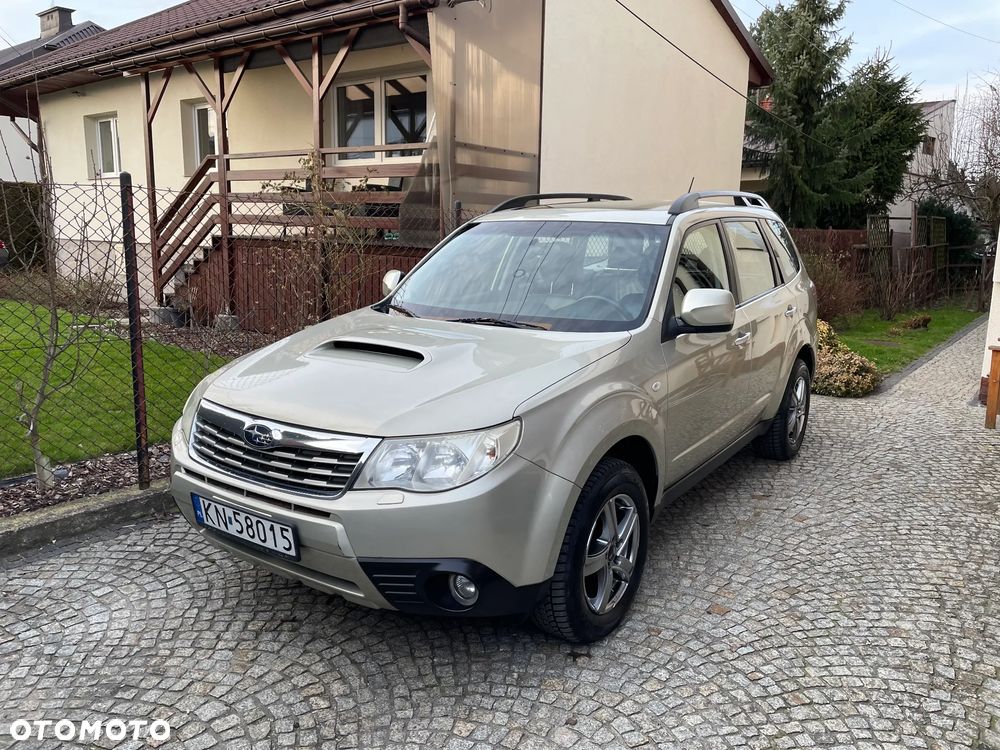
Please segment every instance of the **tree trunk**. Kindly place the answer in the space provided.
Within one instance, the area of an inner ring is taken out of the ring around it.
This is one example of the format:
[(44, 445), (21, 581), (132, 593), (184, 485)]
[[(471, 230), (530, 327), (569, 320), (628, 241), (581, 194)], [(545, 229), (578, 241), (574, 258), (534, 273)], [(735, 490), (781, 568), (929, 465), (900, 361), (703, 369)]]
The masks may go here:
[(51, 462), (41, 449), (41, 437), (37, 429), (37, 420), (32, 420), (29, 430), (29, 439), (32, 452), (36, 484), (40, 492), (45, 492), (55, 487), (55, 475), (52, 469)]

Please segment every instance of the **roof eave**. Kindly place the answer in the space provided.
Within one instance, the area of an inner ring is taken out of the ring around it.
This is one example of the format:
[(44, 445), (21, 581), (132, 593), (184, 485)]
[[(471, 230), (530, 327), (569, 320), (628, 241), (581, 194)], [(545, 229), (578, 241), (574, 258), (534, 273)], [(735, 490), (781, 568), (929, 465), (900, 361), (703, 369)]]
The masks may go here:
[(761, 88), (773, 84), (774, 71), (764, 54), (728, 0), (712, 0), (713, 4), (748, 55), (750, 63), (748, 81), (750, 88)]

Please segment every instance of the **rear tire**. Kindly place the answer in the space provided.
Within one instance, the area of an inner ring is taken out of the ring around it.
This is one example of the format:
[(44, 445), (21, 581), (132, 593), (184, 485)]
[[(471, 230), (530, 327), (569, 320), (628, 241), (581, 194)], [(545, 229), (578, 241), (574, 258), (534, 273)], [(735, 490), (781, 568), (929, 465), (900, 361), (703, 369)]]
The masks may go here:
[(771, 422), (768, 431), (755, 440), (754, 446), (758, 454), (763, 457), (778, 460), (790, 460), (797, 455), (804, 439), (808, 422), (810, 404), (811, 374), (807, 364), (802, 359), (797, 359), (792, 369), (779, 410)]
[(615, 630), (627, 614), (641, 581), (646, 558), (649, 522), (648, 502), (641, 478), (632, 466), (620, 459), (604, 458), (597, 466), (584, 486), (567, 528), (553, 577), (546, 595), (533, 612), (534, 623), (548, 633), (573, 643), (589, 643), (605, 637)]

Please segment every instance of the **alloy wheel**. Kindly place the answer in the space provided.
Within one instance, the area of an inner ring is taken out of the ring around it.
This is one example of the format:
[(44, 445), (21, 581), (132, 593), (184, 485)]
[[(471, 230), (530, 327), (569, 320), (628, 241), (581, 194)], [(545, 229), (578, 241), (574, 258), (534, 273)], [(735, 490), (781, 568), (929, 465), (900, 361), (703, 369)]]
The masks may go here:
[(640, 525), (637, 508), (634, 500), (626, 494), (618, 494), (606, 501), (594, 522), (589, 534), (582, 576), (585, 599), (591, 611), (599, 615), (606, 614), (618, 604), (628, 589), (634, 572), (640, 544)]
[(802, 436), (805, 426), (808, 408), (808, 383), (806, 378), (800, 375), (796, 380), (792, 388), (788, 411), (788, 419), (787, 426), (789, 439), (793, 445), (797, 445)]

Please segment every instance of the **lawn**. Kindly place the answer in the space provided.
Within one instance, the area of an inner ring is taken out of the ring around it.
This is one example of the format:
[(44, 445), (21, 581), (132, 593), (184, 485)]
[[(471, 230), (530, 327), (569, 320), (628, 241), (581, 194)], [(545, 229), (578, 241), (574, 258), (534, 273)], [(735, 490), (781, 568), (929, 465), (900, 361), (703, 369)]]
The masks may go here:
[[(130, 449), (135, 444), (129, 343), (105, 331), (93, 331), (60, 357), (55, 368), (55, 382), (64, 382), (78, 358), (81, 363), (77, 380), (48, 400), (40, 421), (44, 450), (57, 464)], [(16, 384), (24, 381), (28, 395), (38, 379), (44, 362), (43, 344), (31, 323), (48, 315), (43, 308), (9, 300), (0, 300), (0, 426), (0, 478), (30, 471), (32, 464), (24, 427), (16, 421), (18, 414)], [(203, 376), (223, 363), (222, 359), (147, 340), (144, 344), (145, 383), (148, 406), (148, 432), (151, 443), (166, 441), (189, 393)]]
[[(943, 305), (899, 314), (894, 321), (883, 321), (875, 310), (868, 310), (861, 314), (835, 324), (835, 328), (844, 344), (854, 351), (874, 361), (882, 373), (887, 374), (903, 369), (907, 365), (950, 337), (983, 314), (969, 309), (959, 302), (947, 302)], [(901, 322), (919, 315), (928, 315), (932, 319), (927, 329), (905, 330), (899, 335), (890, 334), (888, 329), (900, 326)]]

